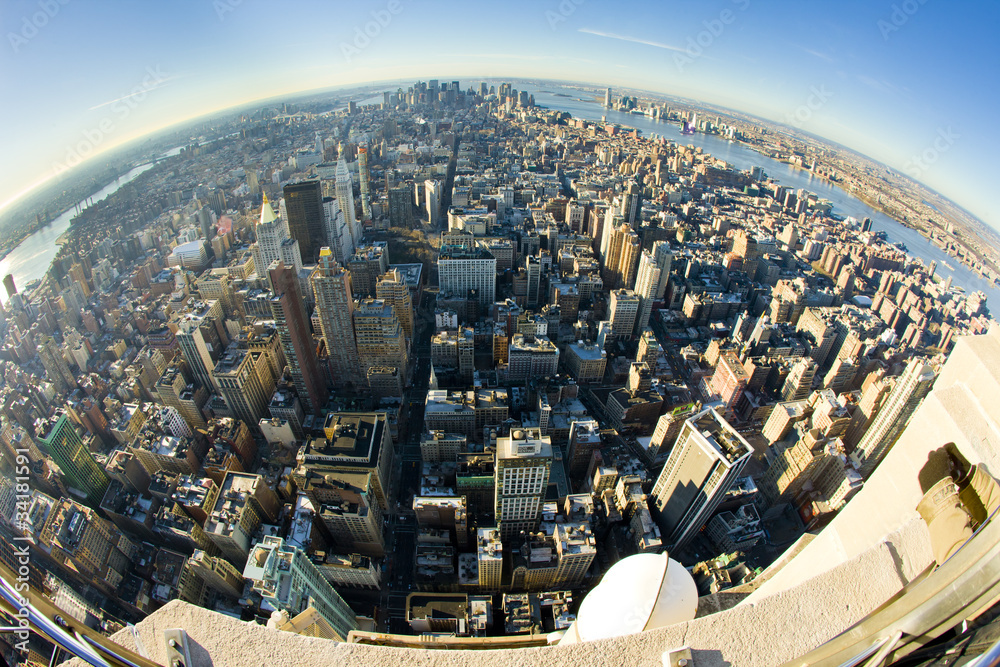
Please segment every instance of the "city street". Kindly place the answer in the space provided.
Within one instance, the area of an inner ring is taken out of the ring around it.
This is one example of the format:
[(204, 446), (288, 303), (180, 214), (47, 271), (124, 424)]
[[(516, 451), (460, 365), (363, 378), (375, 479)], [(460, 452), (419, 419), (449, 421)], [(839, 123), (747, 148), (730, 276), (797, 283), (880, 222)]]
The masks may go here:
[(422, 301), (415, 310), (415, 336), (411, 346), (412, 369), (409, 385), (404, 391), (400, 414), (399, 434), (391, 492), (392, 504), (386, 518), (386, 555), (381, 592), (349, 592), (345, 597), (357, 611), (377, 603), (377, 626), (382, 632), (407, 633), (410, 629), (405, 620), (405, 597), (411, 591), (416, 543), (416, 530), (415, 517), (411, 508), (413, 496), (418, 493), (421, 473), (420, 436), (423, 431), (424, 409), (430, 375), (430, 340), (434, 330), (434, 306), (436, 294), (425, 291)]

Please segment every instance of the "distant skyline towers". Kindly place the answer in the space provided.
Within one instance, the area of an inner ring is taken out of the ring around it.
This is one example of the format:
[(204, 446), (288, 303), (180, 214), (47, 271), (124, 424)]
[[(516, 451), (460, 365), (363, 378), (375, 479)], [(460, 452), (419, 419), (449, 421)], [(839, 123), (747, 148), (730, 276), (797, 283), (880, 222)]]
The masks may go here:
[(675, 550), (684, 546), (692, 536), (704, 526), (732, 484), (739, 476), (753, 452), (752, 448), (732, 426), (711, 407), (686, 420), (665, 464), (653, 487), (651, 499), (658, 512), (664, 543), (670, 549)]
[(612, 90), (609, 86), (606, 91), (605, 95), (604, 104), (605, 108), (611, 108), (612, 104)]
[(359, 358), (355, 338), (353, 317), (355, 304), (352, 294), (351, 274), (338, 263), (330, 248), (321, 248), (318, 263), (310, 278), (314, 292), (321, 331), (326, 344), (331, 375), (335, 388), (358, 387), (362, 382)]
[(269, 272), (274, 294), (270, 303), (282, 346), (300, 401), (307, 412), (314, 412), (324, 407), (328, 395), (326, 386), (321, 378), (301, 290), (296, 272), (279, 261), (271, 265)]
[(7, 299), (9, 299), (17, 293), (17, 289), (15, 285), (14, 278), (12, 274), (8, 273), (3, 280), (3, 284), (7, 295)]
[(288, 231), (291, 237), (299, 242), (300, 253), (305, 263), (314, 263), (325, 236), (322, 188), (320, 180), (310, 180), (286, 185), (283, 190), (285, 211), (287, 218)]

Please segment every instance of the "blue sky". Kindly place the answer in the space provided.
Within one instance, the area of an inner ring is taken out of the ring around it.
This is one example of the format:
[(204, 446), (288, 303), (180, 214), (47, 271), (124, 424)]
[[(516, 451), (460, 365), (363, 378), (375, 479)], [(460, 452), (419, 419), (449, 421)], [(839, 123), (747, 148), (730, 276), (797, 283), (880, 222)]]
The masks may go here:
[[(177, 122), (248, 101), (313, 88), (396, 79), (461, 79), (464, 87), (479, 77), (541, 77), (638, 87), (700, 99), (780, 121), (791, 120), (804, 130), (837, 141), (916, 177), (1000, 229), (1000, 217), (991, 202), (995, 179), (992, 160), (1000, 144), (991, 122), (996, 116), (1000, 54), (994, 46), (1000, 4), (957, 0), (840, 0), (681, 0), (654, 2), (579, 0), (515, 0), (485, 4), (440, 0), (367, 0), (363, 1), (173, 0), (163, 3), (92, 0), (4, 0), (0, 22), (0, 122), (7, 136), (0, 164), (0, 208), (65, 165)], [(367, 43), (357, 35), (367, 27), (372, 36)]]

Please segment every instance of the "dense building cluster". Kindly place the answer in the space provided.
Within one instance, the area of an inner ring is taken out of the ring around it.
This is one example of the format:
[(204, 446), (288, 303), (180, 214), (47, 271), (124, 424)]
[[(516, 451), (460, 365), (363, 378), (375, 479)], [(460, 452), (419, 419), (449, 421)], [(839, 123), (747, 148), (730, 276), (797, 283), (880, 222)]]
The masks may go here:
[(381, 102), (335, 108), (319, 100), (232, 118), (81, 218), (40, 288), (27, 297), (8, 280), (0, 354), (0, 537), (25, 536), (46, 574), (40, 588), (89, 624), (111, 630), (176, 598), (304, 634), (343, 639), (354, 629), (481, 636), (552, 631), (567, 627), (579, 600), (612, 564), (632, 553), (666, 551), (696, 572), (703, 594), (747, 582), (780, 553), (778, 545), (826, 523), (862, 487), (929, 390), (957, 335), (980, 334), (990, 323), (984, 295), (964, 293), (873, 231), (869, 220), (838, 219), (827, 202), (673, 141), (536, 107), (531, 96), (510, 86), (428, 82), (384, 94)]

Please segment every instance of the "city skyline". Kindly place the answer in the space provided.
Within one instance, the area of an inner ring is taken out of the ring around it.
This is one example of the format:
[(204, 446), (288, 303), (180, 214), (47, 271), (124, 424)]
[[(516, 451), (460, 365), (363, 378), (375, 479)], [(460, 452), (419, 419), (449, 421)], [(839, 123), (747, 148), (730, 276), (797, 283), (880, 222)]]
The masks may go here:
[[(288, 55), (303, 66), (278, 58), (232, 57), (243, 50), (246, 36), (266, 25), (280, 6), (224, 0), (142, 8), (142, 15), (115, 2), (85, 7), (57, 1), (13, 3), (2, 23), (8, 44), (0, 63), (12, 100), (32, 100), (31, 104), (5, 102), (0, 119), (19, 130), (8, 146), (20, 159), (3, 164), (0, 211), (51, 179), (59, 168), (175, 125), (251, 102), (329, 88), (436, 75), (471, 79), (506, 77), (583, 81), (693, 98), (776, 121), (841, 144), (889, 165), (955, 201), (996, 229), (1000, 222), (989, 203), (988, 157), (997, 146), (993, 136), (976, 133), (971, 119), (987, 114), (993, 94), (964, 74), (966, 62), (996, 63), (984, 32), (997, 8), (976, 6), (983, 20), (969, 24), (957, 8), (917, 2), (885, 5), (855, 2), (839, 6), (835, 15), (817, 7), (783, 13), (748, 0), (731, 0), (666, 7), (639, 2), (607, 7), (582, 0), (478, 8), (474, 21), (447, 1), (418, 7), (396, 0), (374, 6), (337, 8), (335, 29), (321, 35), (322, 19), (304, 31)], [(498, 50), (494, 41), (479, 39), (478, 28), (521, 12), (522, 20)], [(448, 48), (413, 46), (410, 35), (448, 34)], [(296, 5), (296, 14), (323, 16), (322, 5), (307, 1)], [(181, 38), (167, 42), (161, 36), (175, 33)]]
[[(391, 645), (502, 648), (592, 639), (594, 602), (647, 589), (671, 607), (683, 582), (684, 617), (651, 614), (630, 632), (696, 617), (696, 598), (744, 586), (785, 558), (775, 581), (788, 580), (797, 547), (857, 511), (859, 497), (878, 515), (887, 484), (905, 494), (905, 516), (910, 523), (930, 475), (899, 459), (955, 399), (950, 354), (969, 361), (970, 338), (985, 338), (982, 359), (996, 356), (999, 332), (988, 307), (1000, 278), (996, 238), (951, 203), (857, 156), (681, 102), (649, 105), (621, 86), (589, 103), (584, 88), (458, 78), (415, 80), (383, 95), (369, 87), (199, 124), (192, 148), (139, 167), (75, 221), (65, 213), (10, 253), (10, 266), (46, 268), (34, 276), (9, 272), (0, 326), (0, 536), (30, 544), (25, 556), (0, 548), (0, 577), (38, 560), (31, 596), (68, 619), (66, 590), (77, 591), (102, 634), (188, 604), (286, 632)], [(936, 436), (997, 469), (980, 426), (994, 395), (983, 391), (961, 402), (971, 422)], [(186, 134), (168, 134), (117, 160), (148, 157), (191, 142)], [(53, 649), (0, 642), (0, 658), (11, 665)], [(87, 169), (73, 189), (87, 191), (106, 169)], [(584, 117), (538, 107), (556, 101)], [(934, 583), (953, 571), (944, 566), (924, 580)], [(691, 144), (656, 136), (662, 126)], [(177, 623), (202, 644), (201, 628)]]

